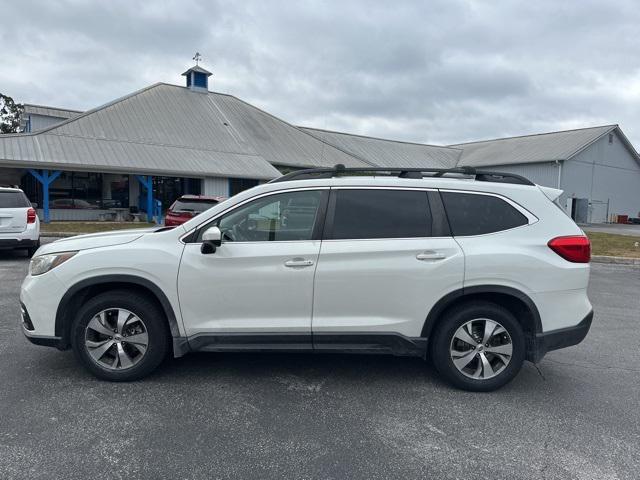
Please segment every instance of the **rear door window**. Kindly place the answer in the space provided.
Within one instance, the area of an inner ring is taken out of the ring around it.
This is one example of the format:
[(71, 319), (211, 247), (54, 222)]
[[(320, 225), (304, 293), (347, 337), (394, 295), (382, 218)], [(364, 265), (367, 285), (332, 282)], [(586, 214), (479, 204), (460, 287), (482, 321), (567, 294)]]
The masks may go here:
[(21, 208), (30, 207), (31, 205), (27, 198), (22, 192), (8, 191), (0, 191), (0, 208)]
[(325, 236), (329, 239), (361, 239), (429, 237), (432, 233), (432, 222), (427, 193), (426, 191), (370, 189), (336, 189), (332, 191), (333, 220)]
[(453, 236), (466, 236), (486, 234), (515, 228), (529, 223), (527, 217), (503, 199), (490, 195), (450, 192), (441, 192), (443, 201)]

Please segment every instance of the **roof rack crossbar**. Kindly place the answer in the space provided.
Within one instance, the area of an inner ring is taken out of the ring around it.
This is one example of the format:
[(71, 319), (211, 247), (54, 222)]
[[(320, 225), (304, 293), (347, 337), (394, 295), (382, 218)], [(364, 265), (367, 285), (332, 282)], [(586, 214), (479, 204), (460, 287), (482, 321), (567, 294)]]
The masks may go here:
[(530, 186), (535, 185), (530, 180), (522, 176), (510, 173), (479, 170), (471, 167), (461, 167), (445, 169), (441, 168), (406, 168), (384, 167), (364, 167), (366, 168), (352, 167), (348, 168), (341, 164), (337, 164), (334, 168), (317, 168), (301, 170), (292, 172), (272, 180), (268, 183), (276, 183), (295, 180), (306, 180), (332, 178), (355, 173), (379, 173), (396, 174), (400, 178), (423, 178), (424, 173), (430, 174), (435, 177), (441, 177), (448, 174), (453, 174), (471, 176), (475, 176), (475, 180), (479, 181), (505, 183), (528, 185)]

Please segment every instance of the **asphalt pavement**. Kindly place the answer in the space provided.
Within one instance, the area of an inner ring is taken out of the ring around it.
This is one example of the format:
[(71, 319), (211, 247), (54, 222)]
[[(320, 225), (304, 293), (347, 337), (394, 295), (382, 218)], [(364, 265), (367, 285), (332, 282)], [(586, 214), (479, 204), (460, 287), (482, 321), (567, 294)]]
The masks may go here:
[(537, 367), (527, 363), (515, 381), (496, 393), (480, 394), (458, 391), (441, 382), (430, 367), (420, 359), (385, 356), (278, 354), (195, 354), (166, 362), (156, 374), (137, 383), (117, 384), (95, 380), (76, 363), (72, 353), (32, 345), (24, 339), (18, 324), (18, 292), (29, 262), (20, 254), (0, 252), (0, 479), (195, 478), (277, 478), (370, 479), (374, 478), (495, 479), (638, 479), (640, 467), (640, 267), (593, 264), (590, 294), (596, 315), (590, 334), (581, 345), (549, 354)]

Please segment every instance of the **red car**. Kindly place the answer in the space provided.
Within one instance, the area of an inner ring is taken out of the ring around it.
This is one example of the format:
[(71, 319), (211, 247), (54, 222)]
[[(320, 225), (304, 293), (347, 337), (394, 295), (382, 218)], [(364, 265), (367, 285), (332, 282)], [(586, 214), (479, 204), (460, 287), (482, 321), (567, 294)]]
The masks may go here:
[(183, 195), (173, 203), (166, 213), (165, 220), (165, 226), (176, 226), (180, 225), (222, 201), (226, 197), (214, 196), (192, 195)]

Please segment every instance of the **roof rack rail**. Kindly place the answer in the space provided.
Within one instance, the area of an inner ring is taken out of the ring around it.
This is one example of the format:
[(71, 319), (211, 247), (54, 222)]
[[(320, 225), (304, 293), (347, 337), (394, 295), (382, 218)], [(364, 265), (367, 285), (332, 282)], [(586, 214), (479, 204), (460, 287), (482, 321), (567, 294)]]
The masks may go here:
[(330, 178), (342, 176), (346, 174), (361, 173), (375, 173), (377, 172), (391, 174), (397, 173), (398, 178), (424, 178), (424, 173), (431, 174), (432, 177), (441, 177), (448, 174), (453, 174), (471, 176), (475, 176), (475, 181), (517, 184), (533, 186), (535, 184), (525, 177), (511, 173), (477, 170), (471, 167), (461, 167), (448, 169), (434, 168), (398, 168), (378, 167), (358, 168), (346, 167), (342, 164), (338, 164), (331, 168), (318, 168), (301, 170), (292, 172), (272, 180), (268, 183), (276, 183), (295, 180), (306, 180)]

